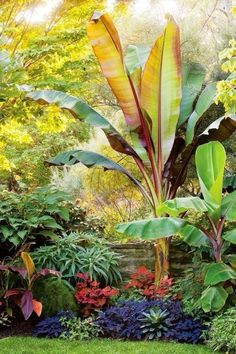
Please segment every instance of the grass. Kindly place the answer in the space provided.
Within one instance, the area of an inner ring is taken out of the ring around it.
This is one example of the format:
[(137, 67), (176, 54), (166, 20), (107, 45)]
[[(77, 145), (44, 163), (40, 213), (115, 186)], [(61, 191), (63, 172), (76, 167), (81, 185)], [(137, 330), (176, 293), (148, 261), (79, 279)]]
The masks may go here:
[(155, 342), (136, 342), (112, 340), (100, 340), (96, 339), (87, 341), (72, 341), (45, 339), (39, 339), (28, 337), (9, 337), (0, 340), (0, 353), (3, 354), (56, 354), (72, 354), (76, 353), (81, 354), (153, 354), (209, 354), (213, 352), (205, 346), (201, 345), (193, 345), (173, 343)]

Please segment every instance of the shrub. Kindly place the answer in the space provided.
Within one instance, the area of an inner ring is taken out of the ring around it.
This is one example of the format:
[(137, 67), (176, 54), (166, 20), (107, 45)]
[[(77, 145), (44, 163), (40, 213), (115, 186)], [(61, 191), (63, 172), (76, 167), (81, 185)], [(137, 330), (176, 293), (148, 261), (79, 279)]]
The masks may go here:
[(209, 331), (209, 339), (207, 343), (209, 347), (215, 351), (222, 351), (226, 353), (236, 353), (236, 307), (230, 308), (224, 313), (218, 316), (213, 319), (212, 324)]
[(153, 272), (149, 271), (145, 266), (140, 266), (136, 271), (136, 272), (131, 275), (131, 278), (129, 282), (125, 285), (124, 289), (126, 290), (133, 289), (137, 289), (140, 293), (142, 295), (149, 299), (162, 298), (166, 296), (169, 292), (172, 284), (172, 279), (166, 277), (160, 281), (157, 287), (154, 283), (154, 280), (155, 276)]
[(62, 279), (53, 277), (50, 277), (39, 280), (33, 289), (33, 293), (36, 298), (42, 303), (43, 307), (42, 312), (43, 316), (52, 316), (62, 310), (70, 310), (73, 312), (77, 312), (77, 305), (75, 301), (74, 294), (74, 290), (69, 283)]
[(92, 317), (88, 317), (88, 318), (81, 320), (83, 319), (77, 317), (73, 317), (68, 319), (67, 317), (62, 317), (60, 320), (61, 324), (66, 328), (59, 337), (63, 339), (78, 340), (92, 339), (98, 337), (100, 330), (98, 326), (94, 323), (94, 318)]
[(33, 331), (33, 336), (39, 337), (56, 338), (60, 337), (61, 334), (65, 331), (66, 331), (66, 326), (62, 324), (62, 317), (65, 321), (66, 318), (68, 320), (73, 318), (76, 316), (70, 311), (60, 311), (57, 315), (50, 317), (48, 317), (38, 323), (35, 327)]
[[(131, 301), (125, 302), (119, 306), (111, 306), (104, 311), (99, 313), (99, 317), (96, 322), (101, 328), (105, 336), (114, 338), (135, 339), (144, 339), (146, 334), (143, 331), (142, 325), (148, 311), (153, 308), (158, 308), (162, 311), (166, 311), (167, 316), (162, 322), (161, 326), (166, 327), (167, 331), (162, 331), (162, 339), (173, 340), (178, 342), (195, 343), (199, 343), (203, 328), (199, 320), (194, 320), (191, 316), (187, 316), (183, 313), (182, 304), (178, 301), (174, 301), (170, 300), (165, 302), (160, 299), (156, 300)], [(154, 324), (155, 329), (154, 331), (155, 335), (158, 327)]]
[(65, 238), (61, 238), (55, 241), (53, 245), (41, 247), (33, 254), (36, 261), (37, 265), (56, 269), (61, 272), (64, 277), (73, 282), (75, 274), (79, 272), (84, 273), (89, 273), (92, 280), (100, 281), (105, 284), (118, 284), (121, 280), (121, 275), (118, 268), (118, 263), (120, 256), (114, 252), (108, 247), (105, 245), (100, 244), (89, 248), (84, 248), (79, 245), (81, 238), (75, 234), (71, 234)]
[(85, 317), (90, 315), (93, 311), (98, 311), (108, 305), (110, 298), (118, 294), (118, 290), (110, 287), (111, 286), (101, 287), (100, 283), (91, 279), (88, 273), (83, 274), (78, 272), (77, 276), (83, 281), (79, 281), (76, 286), (76, 290), (75, 297), (78, 302), (81, 306), (82, 312)]
[(5, 191), (0, 194), (0, 200), (1, 220), (0, 231), (1, 253), (0, 257), (10, 256), (14, 255), (16, 248), (20, 248), (22, 244), (29, 242), (36, 242), (37, 246), (42, 244), (47, 240), (54, 239), (65, 232), (69, 232), (76, 230), (80, 232), (87, 231), (95, 233), (101, 232), (102, 228), (95, 220), (88, 218), (84, 209), (77, 207), (71, 200), (71, 196), (64, 192), (48, 187), (41, 187), (30, 193), (20, 194)]

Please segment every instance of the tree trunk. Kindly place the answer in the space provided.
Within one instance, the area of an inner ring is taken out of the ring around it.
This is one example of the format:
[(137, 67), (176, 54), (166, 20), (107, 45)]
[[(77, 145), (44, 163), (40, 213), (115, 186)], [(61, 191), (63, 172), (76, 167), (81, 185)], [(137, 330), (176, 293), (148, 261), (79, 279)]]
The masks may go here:
[(169, 275), (169, 239), (163, 238), (164, 239), (157, 240), (155, 244), (155, 284), (158, 284), (164, 277)]

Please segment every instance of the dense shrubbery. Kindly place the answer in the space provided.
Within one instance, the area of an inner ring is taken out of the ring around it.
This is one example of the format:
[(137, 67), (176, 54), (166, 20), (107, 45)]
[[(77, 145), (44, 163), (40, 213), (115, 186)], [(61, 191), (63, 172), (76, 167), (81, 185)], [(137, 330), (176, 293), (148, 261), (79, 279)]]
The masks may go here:
[(8, 255), (12, 256), (21, 245), (28, 242), (32, 242), (39, 246), (49, 240), (53, 240), (57, 239), (58, 235), (63, 235), (64, 232), (68, 233), (74, 230), (81, 232), (87, 231), (95, 233), (99, 233), (103, 227), (97, 220), (88, 218), (85, 211), (71, 202), (71, 197), (66, 193), (49, 187), (37, 188), (33, 193), (19, 194), (5, 191), (1, 193), (0, 207), (1, 217), (0, 234), (1, 250), (0, 257), (4, 257)]
[(38, 281), (34, 286), (33, 291), (34, 297), (38, 299), (42, 303), (43, 307), (42, 312), (43, 316), (52, 316), (60, 311), (65, 310), (70, 310), (76, 313), (77, 309), (77, 305), (75, 301), (74, 295), (74, 291), (73, 287), (71, 287), (69, 283), (59, 277), (48, 277)]
[(236, 353), (236, 307), (228, 309), (225, 313), (223, 313), (213, 319), (211, 327), (209, 331), (209, 339), (208, 344), (213, 350), (218, 351), (222, 351), (225, 353)]
[[(150, 301), (144, 300), (142, 301), (131, 301), (125, 302), (119, 306), (113, 306), (100, 313), (96, 323), (100, 326), (105, 336), (114, 338), (137, 339), (143, 339), (146, 337), (147, 333), (143, 327), (143, 321), (146, 317), (145, 314), (153, 308), (158, 308), (162, 311), (165, 311), (166, 316), (162, 316), (161, 327), (162, 331), (161, 332), (160, 338), (174, 341), (192, 343), (199, 343), (203, 328), (199, 320), (195, 320), (190, 316), (184, 314), (181, 303), (178, 301), (174, 301), (152, 300)], [(151, 324), (149, 328), (150, 333), (153, 333)], [(155, 323), (153, 323), (153, 327), (158, 331)]]

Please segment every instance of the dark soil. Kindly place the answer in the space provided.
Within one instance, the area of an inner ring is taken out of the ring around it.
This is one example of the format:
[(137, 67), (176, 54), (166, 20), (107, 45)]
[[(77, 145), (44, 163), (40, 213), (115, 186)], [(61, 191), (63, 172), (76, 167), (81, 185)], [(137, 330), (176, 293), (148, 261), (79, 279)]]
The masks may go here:
[(13, 322), (11, 326), (7, 327), (0, 327), (0, 339), (12, 336), (31, 336), (32, 334), (33, 329), (35, 326), (37, 322), (38, 321), (34, 318), (33, 318), (26, 321), (24, 319), (16, 321)]

